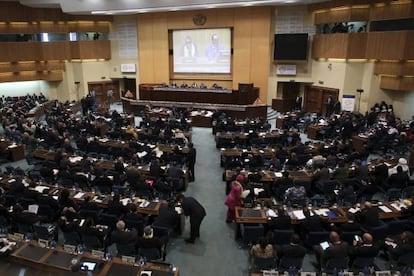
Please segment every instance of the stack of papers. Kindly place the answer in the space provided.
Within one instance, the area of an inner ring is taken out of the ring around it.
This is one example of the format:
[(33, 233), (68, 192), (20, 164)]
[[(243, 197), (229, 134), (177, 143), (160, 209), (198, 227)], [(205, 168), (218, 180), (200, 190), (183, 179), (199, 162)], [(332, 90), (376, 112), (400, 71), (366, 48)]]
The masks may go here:
[(277, 214), (273, 211), (275, 210), (270, 209), (266, 211), (266, 216), (269, 217), (277, 217)]
[(76, 199), (80, 199), (86, 194), (83, 192), (77, 192), (79, 193), (75, 194), (74, 198)]
[(326, 216), (324, 217), (328, 216), (329, 209), (325, 208), (322, 208), (318, 209), (314, 209), (313, 212), (317, 215), (322, 216)]
[(301, 220), (305, 219), (305, 215), (303, 214), (303, 210), (294, 210), (292, 213), (293, 216), (297, 218), (295, 219)]
[(147, 201), (142, 202), (139, 206), (140, 208), (144, 208), (149, 207), (147, 206), (151, 203)]
[(129, 203), (131, 203), (131, 199), (127, 198), (123, 198), (125, 199), (121, 199), (120, 202), (125, 206)]
[(360, 210), (359, 208), (352, 208), (348, 209), (348, 212), (354, 214)]
[(50, 189), (50, 188), (46, 186), (39, 185), (35, 187), (34, 190), (40, 193), (43, 193), (45, 190)]
[(391, 209), (386, 206), (381, 205), (383, 206), (379, 206), (379, 210), (380, 208), (383, 212), (387, 213), (391, 213), (393, 211)]

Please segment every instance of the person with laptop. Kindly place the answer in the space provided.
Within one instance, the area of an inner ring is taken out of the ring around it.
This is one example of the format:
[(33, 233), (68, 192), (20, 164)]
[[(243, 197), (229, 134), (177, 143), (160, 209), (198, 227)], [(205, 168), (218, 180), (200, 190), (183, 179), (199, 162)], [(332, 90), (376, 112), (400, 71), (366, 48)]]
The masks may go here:
[(329, 242), (324, 242), (319, 245), (314, 245), (313, 249), (319, 269), (325, 268), (327, 264), (331, 259), (344, 258), (348, 258), (349, 256), (350, 250), (349, 246), (346, 242), (342, 241), (338, 233), (332, 230), (329, 235)]

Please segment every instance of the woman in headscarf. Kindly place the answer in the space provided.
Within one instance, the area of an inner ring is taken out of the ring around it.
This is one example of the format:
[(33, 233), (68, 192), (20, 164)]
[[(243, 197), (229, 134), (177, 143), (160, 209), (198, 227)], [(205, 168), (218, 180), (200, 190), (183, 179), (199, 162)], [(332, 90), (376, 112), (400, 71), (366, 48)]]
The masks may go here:
[(244, 181), (244, 176), (240, 174), (236, 176), (236, 180), (232, 182), (231, 187), (230, 193), (228, 195), (225, 201), (225, 206), (226, 204), (228, 208), (227, 212), (226, 221), (228, 223), (232, 222), (235, 218), (235, 210), (237, 206), (241, 206), (242, 204), (242, 197), (243, 188), (242, 184)]

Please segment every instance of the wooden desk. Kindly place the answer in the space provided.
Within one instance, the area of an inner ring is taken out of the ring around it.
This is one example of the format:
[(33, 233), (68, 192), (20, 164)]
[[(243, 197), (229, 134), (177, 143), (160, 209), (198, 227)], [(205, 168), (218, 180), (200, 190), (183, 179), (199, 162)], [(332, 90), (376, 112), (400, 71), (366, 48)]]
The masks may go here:
[(352, 143), (352, 147), (359, 153), (365, 153), (366, 151), (366, 150), (365, 146), (368, 140), (368, 138), (362, 137), (358, 135), (353, 135), (351, 139)]
[(12, 161), (16, 161), (20, 160), (25, 159), (25, 146), (22, 144), (18, 144), (20, 145), (12, 145), (8, 146), (7, 150), (9, 151), (10, 155), (11, 162)]
[(322, 128), (322, 126), (309, 126), (307, 130), (307, 136), (308, 138), (313, 140), (317, 140), (317, 136), (319, 132)]
[[(309, 172), (303, 171), (289, 171), (289, 176), (298, 181), (310, 181), (313, 175)], [(278, 177), (274, 171), (265, 170), (259, 171), (262, 175), (261, 182), (272, 182), (276, 181)], [(225, 180), (227, 181), (231, 181), (235, 171), (231, 170), (226, 170), (225, 173)], [(252, 172), (246, 170), (244, 170), (239, 173), (243, 174), (247, 179), (248, 175)]]
[(238, 223), (266, 223), (267, 221), (266, 215), (263, 209), (247, 208), (240, 207), (236, 207), (235, 212), (235, 222)]
[(55, 161), (56, 159), (56, 152), (47, 150), (39, 149), (35, 149), (37, 150), (33, 151), (32, 156), (39, 159), (46, 160)]
[[(167, 276), (169, 271), (169, 263), (162, 263), (148, 262), (144, 267), (140, 267), (137, 262), (133, 265), (124, 263), (120, 257), (114, 257), (112, 261), (103, 260), (99, 259), (88, 252), (83, 254), (71, 254), (64, 252), (61, 246), (57, 246), (56, 249), (45, 248), (39, 247), (36, 242), (28, 243), (24, 242), (13, 252), (6, 258), (10, 261), (29, 266), (42, 271), (47, 271), (57, 273), (61, 273), (70, 272), (72, 269), (72, 261), (81, 262), (88, 261), (95, 262), (96, 266), (93, 274), (100, 276), (111, 275), (118, 276), (123, 274), (126, 275), (134, 275), (139, 276), (142, 271), (151, 271), (157, 275)], [(174, 266), (174, 276), (179, 276), (179, 269)], [(79, 275), (75, 273), (71, 273), (71, 275)]]

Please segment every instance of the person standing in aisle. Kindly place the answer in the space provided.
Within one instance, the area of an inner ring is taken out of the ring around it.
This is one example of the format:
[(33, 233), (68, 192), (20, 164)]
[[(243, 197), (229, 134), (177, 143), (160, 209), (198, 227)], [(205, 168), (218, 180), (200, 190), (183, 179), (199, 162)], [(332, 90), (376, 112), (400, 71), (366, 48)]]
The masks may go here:
[(194, 169), (196, 161), (196, 150), (192, 142), (188, 143), (189, 151), (187, 155), (188, 166), (190, 175), (189, 176), (189, 181), (191, 182), (195, 181), (195, 173)]
[(180, 203), (183, 210), (184, 215), (190, 217), (190, 238), (185, 239), (185, 242), (190, 243), (194, 243), (196, 238), (200, 238), (200, 226), (202, 222), (202, 221), (206, 215), (206, 212), (204, 208), (195, 198), (191, 197), (185, 197), (182, 193), (178, 198)]

